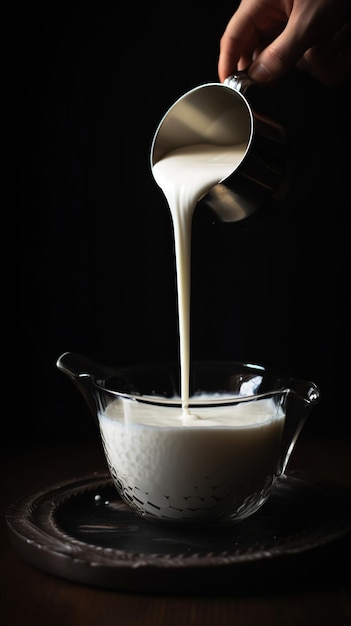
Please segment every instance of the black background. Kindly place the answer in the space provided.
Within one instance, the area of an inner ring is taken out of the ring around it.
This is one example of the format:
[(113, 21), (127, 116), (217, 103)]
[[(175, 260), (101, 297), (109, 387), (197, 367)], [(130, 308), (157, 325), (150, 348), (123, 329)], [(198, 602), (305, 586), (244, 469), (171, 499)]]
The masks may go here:
[[(199, 83), (217, 81), (218, 42), (235, 5), (223, 0), (209, 6), (193, 0), (169, 5), (160, 2), (126, 6), (115, 2), (36, 2), (17, 5), (13, 46), (17, 60), (13, 71), (15, 124), (20, 131), (18, 239), (18, 348), (16, 381), (17, 417), (10, 417), (6, 426), (21, 441), (71, 442), (98, 438), (95, 425), (75, 386), (55, 366), (58, 356), (67, 350), (80, 353), (111, 366), (178, 358), (178, 346), (173, 242), (171, 222), (166, 203), (150, 172), (149, 155), (153, 134), (163, 114), (178, 97)], [(261, 90), (258, 105), (282, 122), (287, 130), (292, 158), (291, 188), (283, 205), (247, 224), (225, 225), (213, 222), (206, 213), (195, 213), (193, 235), (192, 320), (192, 347), (194, 359), (221, 358), (261, 363), (286, 370), (293, 376), (314, 380), (321, 389), (322, 398), (305, 427), (305, 436), (331, 436), (342, 431), (349, 435), (348, 364), (348, 316), (345, 309), (349, 280), (347, 261), (350, 170), (345, 150), (349, 149), (349, 89), (330, 89), (299, 72), (292, 72), (275, 90)]]

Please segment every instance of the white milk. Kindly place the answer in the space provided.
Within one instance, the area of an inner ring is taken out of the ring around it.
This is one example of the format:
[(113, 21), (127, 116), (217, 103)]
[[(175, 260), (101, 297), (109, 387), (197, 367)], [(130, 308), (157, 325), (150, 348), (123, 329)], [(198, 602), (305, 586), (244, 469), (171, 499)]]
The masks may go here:
[(181, 394), (184, 414), (188, 413), (189, 393), (190, 335), (190, 274), (191, 252), (191, 230), (193, 214), (198, 201), (216, 184), (229, 176), (241, 162), (246, 150), (246, 143), (232, 146), (220, 146), (209, 144), (198, 144), (176, 149), (168, 153), (158, 162), (153, 167), (153, 174), (156, 181), (163, 191), (169, 205), (173, 221), (175, 248), (177, 281), (181, 379)]
[(283, 414), (270, 397), (229, 407), (223, 406), (196, 409), (197, 419), (184, 426), (180, 409), (153, 405), (143, 405), (131, 400), (117, 400), (108, 406), (104, 414), (99, 414), (99, 422), (106, 458), (120, 494), (134, 508), (149, 516), (171, 520), (197, 520), (208, 516), (219, 517), (230, 512), (239, 518), (256, 509), (266, 497), (274, 479), (279, 453), (283, 420)]
[(121, 399), (115, 401), (98, 417), (107, 460), (120, 493), (132, 506), (149, 516), (175, 520), (196, 519), (213, 514), (221, 516), (226, 510), (237, 511), (238, 518), (256, 510), (266, 497), (274, 479), (279, 453), (284, 416), (281, 408), (268, 398), (227, 406), (189, 408), (190, 314), (190, 285), (191, 231), (193, 212), (199, 200), (216, 184), (228, 176), (242, 160), (247, 144), (234, 146), (196, 145), (171, 151), (152, 167), (154, 176), (165, 195), (173, 218), (179, 310), (179, 326), (182, 408), (165, 407)]

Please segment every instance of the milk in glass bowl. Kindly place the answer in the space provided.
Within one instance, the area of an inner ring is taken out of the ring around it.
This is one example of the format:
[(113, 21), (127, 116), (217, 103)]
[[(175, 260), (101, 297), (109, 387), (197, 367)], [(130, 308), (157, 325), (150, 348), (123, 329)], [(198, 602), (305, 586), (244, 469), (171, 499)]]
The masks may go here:
[(75, 353), (63, 353), (56, 365), (73, 380), (83, 395), (96, 419), (109, 471), (119, 495), (137, 514), (150, 521), (166, 524), (211, 526), (226, 525), (245, 518), (257, 511), (269, 497), (275, 483), (284, 472), (294, 446), (308, 414), (319, 398), (319, 390), (313, 382), (294, 379), (259, 365), (230, 362), (193, 362), (190, 369), (189, 404), (183, 409), (180, 392), (180, 369), (177, 363), (162, 363), (115, 369), (101, 365)]

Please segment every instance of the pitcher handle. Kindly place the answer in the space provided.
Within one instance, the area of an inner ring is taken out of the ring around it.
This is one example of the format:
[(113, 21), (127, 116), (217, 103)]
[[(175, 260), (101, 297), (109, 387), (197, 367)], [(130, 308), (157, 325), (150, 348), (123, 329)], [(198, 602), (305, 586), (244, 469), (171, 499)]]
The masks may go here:
[(228, 77), (224, 81), (224, 85), (228, 86), (234, 89), (238, 92), (244, 95), (249, 87), (254, 84), (255, 84), (253, 80), (249, 77), (247, 70), (238, 71), (234, 74)]

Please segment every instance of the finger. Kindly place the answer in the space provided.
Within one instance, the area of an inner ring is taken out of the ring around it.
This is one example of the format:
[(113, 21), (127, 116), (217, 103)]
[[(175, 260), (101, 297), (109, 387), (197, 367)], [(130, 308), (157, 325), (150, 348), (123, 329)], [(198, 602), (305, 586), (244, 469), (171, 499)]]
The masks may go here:
[(246, 68), (251, 62), (259, 41), (259, 35), (249, 15), (244, 14), (242, 15), (234, 14), (227, 26), (220, 41), (220, 52), (218, 64), (218, 74), (219, 78), (222, 82), (229, 76), (234, 73), (237, 69), (241, 70)]
[(254, 81), (261, 83), (272, 83), (276, 82), (296, 65), (309, 47), (311, 45), (307, 36), (300, 36), (300, 29), (296, 27), (293, 19), (290, 19), (285, 28), (280, 35), (257, 55), (248, 72)]

